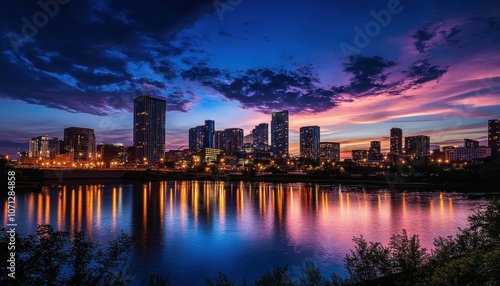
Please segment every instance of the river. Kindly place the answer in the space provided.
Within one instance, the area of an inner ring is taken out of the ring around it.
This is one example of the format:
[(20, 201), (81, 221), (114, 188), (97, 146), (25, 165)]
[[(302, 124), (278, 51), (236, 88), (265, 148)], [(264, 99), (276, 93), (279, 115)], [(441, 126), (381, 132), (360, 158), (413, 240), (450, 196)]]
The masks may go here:
[[(353, 248), (352, 237), (362, 235), (368, 240), (387, 243), (391, 235), (406, 229), (409, 234), (419, 234), (423, 246), (430, 250), (434, 237), (455, 234), (457, 227), (467, 227), (467, 218), (484, 200), (468, 200), (461, 194), (433, 192), (414, 192), (394, 193), (387, 189), (361, 186), (326, 185), (295, 183), (289, 184), (176, 181), (140, 183), (102, 181), (90, 183), (74, 183), (47, 185), (41, 193), (32, 192), (16, 195), (16, 208), (17, 232), (24, 235), (35, 233), (38, 224), (51, 224), (58, 230), (82, 230), (96, 242), (105, 242), (117, 237), (121, 230), (137, 238), (131, 252), (131, 258), (137, 266), (134, 284), (138, 284), (149, 274), (170, 274), (170, 281), (175, 285), (202, 285), (205, 277), (215, 277), (220, 269), (239, 286), (244, 278), (250, 283), (267, 270), (279, 265), (288, 265), (293, 278), (297, 280), (304, 271), (305, 262), (313, 262), (327, 278), (332, 273), (344, 275), (343, 257)], [(5, 200), (2, 221), (7, 225), (7, 204)]]

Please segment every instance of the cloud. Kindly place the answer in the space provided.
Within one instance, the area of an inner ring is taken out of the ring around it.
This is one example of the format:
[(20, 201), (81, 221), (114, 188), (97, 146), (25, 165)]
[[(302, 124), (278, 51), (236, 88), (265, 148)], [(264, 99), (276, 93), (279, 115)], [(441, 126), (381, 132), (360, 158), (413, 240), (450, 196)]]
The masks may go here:
[(447, 71), (448, 67), (440, 67), (437, 65), (431, 65), (428, 58), (423, 60), (419, 60), (413, 63), (405, 73), (411, 81), (410, 85), (413, 86), (422, 84), (430, 81), (437, 80), (443, 76)]
[(416, 31), (412, 37), (416, 40), (414, 43), (417, 50), (422, 53), (429, 47), (428, 41), (432, 39), (436, 34), (437, 27), (435, 25), (431, 24), (427, 24), (422, 28)]
[(393, 61), (387, 60), (380, 56), (367, 57), (358, 55), (349, 57), (348, 63), (344, 63), (344, 72), (353, 74), (350, 84), (343, 88), (352, 95), (360, 96), (364, 94), (373, 94), (385, 86), (384, 84), (387, 78), (386, 70), (395, 66), (397, 63)]
[(269, 113), (276, 110), (287, 109), (296, 114), (314, 113), (328, 110), (337, 105), (337, 93), (327, 88), (321, 86), (317, 76), (313, 75), (310, 66), (306, 66), (291, 70), (280, 68), (273, 69), (267, 68), (250, 69), (232, 74), (226, 71), (203, 66), (193, 68), (184, 72), (182, 76), (186, 79), (199, 82), (212, 88), (230, 100), (235, 100), (239, 102), (242, 108), (253, 109), (265, 113)]
[[(143, 3), (116, 1), (100, 1), (70, 2), (65, 5), (59, 5), (58, 13), (52, 17), (44, 27), (40, 27), (32, 38), (23, 37), (22, 31), (23, 23), (20, 19), (25, 16), (30, 21), (34, 13), (42, 8), (35, 2), (29, 5), (17, 2), (2, 10), (0, 20), (0, 48), (3, 52), (0, 56), (0, 64), (3, 70), (3, 75), (0, 79), (1, 97), (21, 100), (26, 102), (64, 110), (71, 112), (80, 112), (98, 115), (107, 115), (114, 111), (110, 109), (131, 110), (131, 102), (123, 101), (123, 94), (138, 95), (151, 87), (156, 91), (162, 90), (164, 98), (170, 90), (165, 87), (169, 82), (178, 78), (178, 66), (174, 61), (178, 56), (201, 53), (196, 48), (196, 36), (181, 35), (180, 31), (193, 25), (202, 15), (214, 12), (210, 2), (189, 0), (177, 3), (169, 1), (147, 1)], [(190, 95), (182, 100), (177, 93), (175, 102), (184, 103), (171, 105), (171, 110), (185, 112), (184, 106)]]

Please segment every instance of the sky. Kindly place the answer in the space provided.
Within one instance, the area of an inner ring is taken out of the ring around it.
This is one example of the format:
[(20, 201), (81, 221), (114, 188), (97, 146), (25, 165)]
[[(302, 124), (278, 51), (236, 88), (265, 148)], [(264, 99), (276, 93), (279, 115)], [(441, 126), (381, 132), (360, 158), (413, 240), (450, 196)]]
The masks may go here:
[(143, 94), (165, 98), (167, 102), (167, 150), (188, 146), (188, 128), (203, 124), (206, 119), (215, 120), (215, 129), (242, 128), (246, 136), (258, 123), (271, 123), (271, 112), (287, 109), (290, 113), (290, 152), (298, 156), (299, 127), (313, 125), (320, 125), (321, 141), (341, 142), (342, 157), (349, 157), (351, 149), (368, 149), (370, 140), (382, 140), (382, 151), (388, 152), (390, 127), (403, 128), (403, 136), (426, 135), (431, 136), (431, 145), (462, 145), (465, 137), (487, 144), (487, 120), (500, 117), (500, 1), (357, 1), (237, 0), (217, 1), (112, 1), (42, 0), (38, 1), (9, 1), (0, 12), (0, 152), (10, 154), (27, 149), (27, 143), (32, 137), (46, 135), (62, 138), (64, 127), (77, 126), (95, 129), (97, 143), (121, 143), (132, 145), (132, 122), (133, 98)]

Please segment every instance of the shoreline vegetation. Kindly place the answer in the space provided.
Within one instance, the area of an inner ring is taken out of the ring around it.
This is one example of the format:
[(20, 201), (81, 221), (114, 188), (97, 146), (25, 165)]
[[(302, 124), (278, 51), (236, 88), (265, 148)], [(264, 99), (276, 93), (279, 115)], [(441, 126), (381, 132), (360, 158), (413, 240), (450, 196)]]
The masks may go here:
[[(401, 233), (392, 235), (387, 246), (377, 242), (367, 242), (362, 235), (353, 238), (354, 247), (344, 258), (344, 265), (348, 273), (348, 277), (341, 277), (333, 273), (329, 278), (323, 276), (315, 265), (306, 263), (300, 277), (292, 277), (287, 265), (268, 270), (251, 283), (244, 279), (236, 283), (221, 270), (215, 276), (204, 280), (205, 286), (268, 285), (299, 286), (413, 285), (500, 285), (500, 200), (495, 199), (475, 210), (468, 218), (469, 226), (463, 229), (458, 229), (456, 235), (434, 238), (434, 248), (430, 252), (421, 246), (418, 234), (410, 235), (403, 229)], [(55, 230), (49, 225), (40, 225), (36, 233), (25, 237), (16, 236), (16, 279), (8, 278), (8, 266), (0, 266), (0, 284), (19, 285), (123, 285), (138, 284), (152, 286), (171, 285), (169, 274), (151, 274), (141, 281), (134, 281), (134, 264), (129, 261), (128, 254), (134, 244), (134, 239), (122, 231), (118, 238), (105, 245), (96, 244), (86, 237), (83, 232), (68, 232)], [(11, 236), (5, 228), (0, 233), (0, 244), (7, 246)], [(0, 258), (5, 261), (10, 257), (6, 247), (1, 247)]]

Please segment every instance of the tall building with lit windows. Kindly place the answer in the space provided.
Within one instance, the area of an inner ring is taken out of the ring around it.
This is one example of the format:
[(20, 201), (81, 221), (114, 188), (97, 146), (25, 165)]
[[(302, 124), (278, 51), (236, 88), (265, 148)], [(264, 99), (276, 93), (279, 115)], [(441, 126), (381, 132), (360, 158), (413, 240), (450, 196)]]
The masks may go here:
[(252, 144), (254, 149), (264, 150), (268, 150), (269, 146), (269, 133), (268, 135), (269, 125), (266, 123), (262, 123), (258, 125), (252, 130), (253, 139), (253, 143)]
[(430, 136), (419, 135), (415, 136), (405, 137), (405, 147), (406, 155), (413, 156), (429, 156), (430, 154)]
[(309, 159), (318, 160), (320, 153), (320, 126), (307, 126), (300, 128), (300, 157)]
[(33, 158), (42, 158), (51, 159), (55, 158), (58, 153), (59, 155), (59, 141), (57, 137), (42, 136), (38, 136), (31, 139), (29, 143), (29, 148), (28, 157)]
[(160, 162), (160, 160), (164, 155), (165, 150), (166, 114), (166, 100), (144, 95), (134, 99), (134, 123), (133, 136), (134, 146), (136, 150), (136, 159), (142, 164), (153, 165)]
[(73, 154), (73, 157), (76, 162), (82, 161), (91, 160), (96, 157), (96, 141), (95, 136), (94, 129), (77, 127), (70, 127), (64, 129), (64, 151)]
[(284, 110), (280, 112), (272, 112), (271, 129), (271, 151), (274, 156), (283, 158), (288, 156), (289, 152), (289, 114), (288, 110)]
[(224, 130), (225, 136), (225, 150), (227, 155), (234, 155), (236, 151), (241, 151), (243, 148), (243, 140), (244, 134), (243, 129), (237, 128), (230, 128)]
[(381, 141), (372, 141), (370, 142), (369, 155), (369, 160), (380, 160), (382, 159), (381, 146)]
[(491, 156), (495, 158), (500, 158), (500, 119), (494, 119), (492, 120), (488, 120), (488, 146), (491, 150)]
[(398, 128), (391, 128), (390, 131), (390, 153), (393, 154), (402, 154), (403, 152), (403, 133), (402, 129)]
[(323, 161), (339, 162), (340, 160), (340, 143), (334, 142), (320, 142), (320, 160)]
[(204, 148), (215, 148), (214, 138), (215, 140), (215, 122), (212, 120), (206, 120), (204, 125), (194, 127), (189, 129), (189, 149), (196, 150), (200, 150)]
[(225, 150), (226, 149), (225, 140), (225, 131), (223, 130), (217, 130), (216, 132), (215, 130), (214, 141), (214, 147), (217, 149)]

